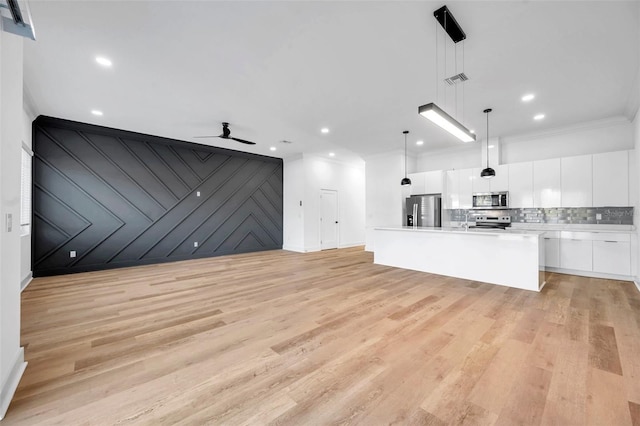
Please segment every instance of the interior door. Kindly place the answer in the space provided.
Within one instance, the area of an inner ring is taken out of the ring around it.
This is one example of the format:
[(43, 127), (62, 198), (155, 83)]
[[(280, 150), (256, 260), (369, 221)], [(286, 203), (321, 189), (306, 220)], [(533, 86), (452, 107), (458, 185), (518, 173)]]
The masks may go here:
[(338, 214), (337, 191), (333, 190), (321, 190), (321, 207), (320, 211), (321, 231), (321, 250), (334, 249), (338, 247)]

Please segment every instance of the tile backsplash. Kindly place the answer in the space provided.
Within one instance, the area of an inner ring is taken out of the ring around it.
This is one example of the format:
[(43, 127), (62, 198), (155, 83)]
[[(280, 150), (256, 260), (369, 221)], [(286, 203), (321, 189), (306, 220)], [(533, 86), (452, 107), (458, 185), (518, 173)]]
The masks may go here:
[(560, 207), (558, 208), (524, 208), (497, 210), (459, 209), (447, 209), (443, 210), (443, 220), (456, 221), (465, 221), (465, 217), (468, 213), (468, 221), (475, 221), (475, 217), (481, 215), (494, 215), (498, 214), (502, 216), (510, 215), (512, 223), (533, 223), (556, 224), (610, 224), (633, 225), (634, 207), (595, 207), (573, 208)]

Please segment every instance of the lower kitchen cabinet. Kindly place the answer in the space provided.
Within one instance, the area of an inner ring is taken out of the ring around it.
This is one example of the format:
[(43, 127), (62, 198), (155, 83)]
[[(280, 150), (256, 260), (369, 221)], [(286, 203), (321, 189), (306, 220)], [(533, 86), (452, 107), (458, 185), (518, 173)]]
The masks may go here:
[(631, 275), (631, 265), (630, 242), (624, 241), (605, 240), (603, 241), (593, 241), (593, 271), (596, 272), (628, 276)]
[(551, 237), (544, 237), (545, 261), (545, 266), (549, 267), (560, 268), (560, 239)]
[(593, 271), (593, 264), (592, 241), (588, 239), (563, 239), (560, 243), (560, 268), (581, 271)]

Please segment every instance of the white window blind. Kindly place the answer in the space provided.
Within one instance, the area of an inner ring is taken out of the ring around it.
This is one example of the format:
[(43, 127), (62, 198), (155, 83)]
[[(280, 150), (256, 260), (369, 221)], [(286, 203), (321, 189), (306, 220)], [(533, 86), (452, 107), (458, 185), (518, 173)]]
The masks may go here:
[(32, 202), (32, 160), (31, 153), (23, 148), (22, 151), (21, 180), (21, 213), (20, 217), (21, 231), (22, 236), (30, 233)]

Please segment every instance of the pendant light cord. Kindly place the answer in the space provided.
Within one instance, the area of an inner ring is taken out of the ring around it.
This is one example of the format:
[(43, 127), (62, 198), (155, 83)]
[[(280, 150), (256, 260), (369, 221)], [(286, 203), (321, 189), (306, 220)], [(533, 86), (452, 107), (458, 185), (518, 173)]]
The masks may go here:
[(405, 179), (407, 176), (407, 133), (409, 132), (405, 131), (404, 133), (405, 145), (405, 159), (404, 163)]
[(489, 111), (486, 112), (487, 125), (487, 129), (486, 148), (486, 168), (489, 168), (488, 159), (489, 140), (489, 118), (488, 120)]

